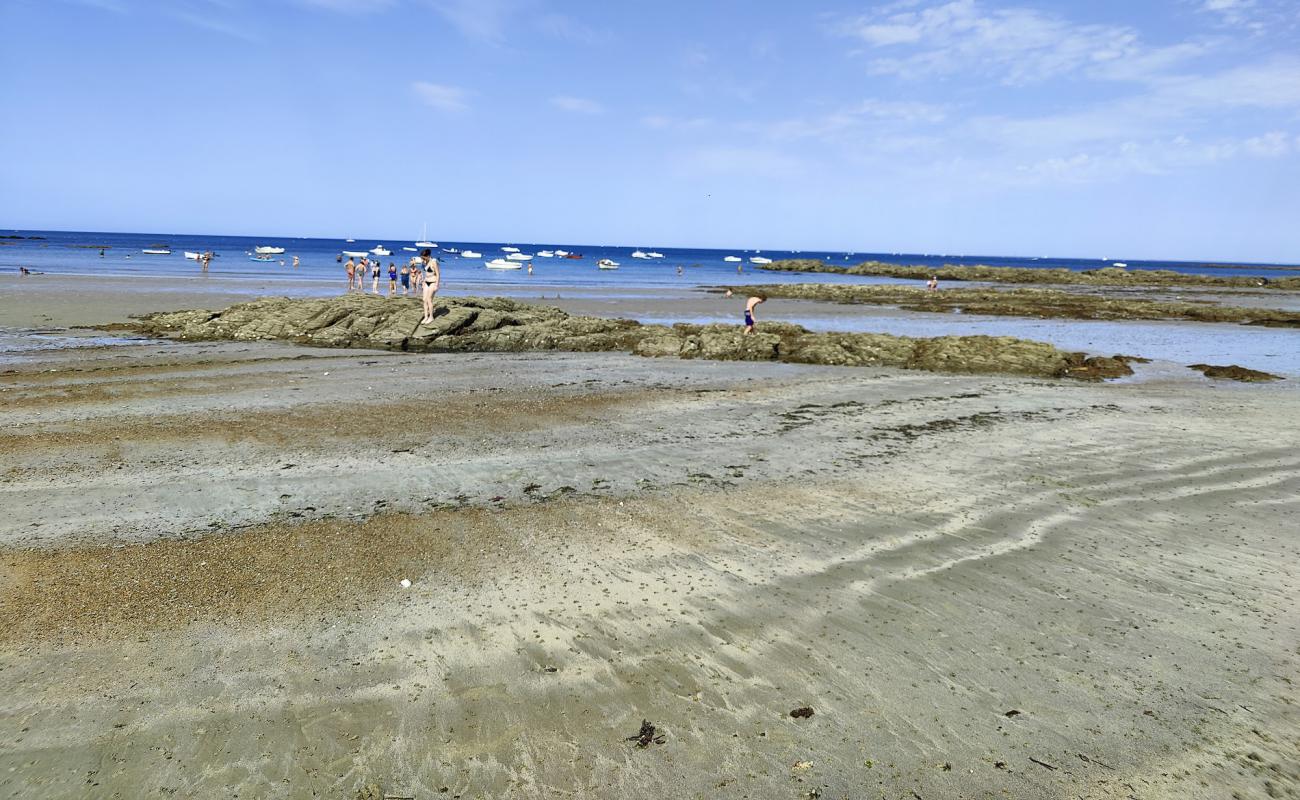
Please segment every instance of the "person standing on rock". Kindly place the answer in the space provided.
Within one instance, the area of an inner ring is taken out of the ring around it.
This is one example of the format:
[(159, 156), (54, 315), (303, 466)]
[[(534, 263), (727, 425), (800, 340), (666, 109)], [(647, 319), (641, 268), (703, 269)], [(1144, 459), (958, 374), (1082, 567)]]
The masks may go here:
[(424, 313), (422, 324), (430, 324), (433, 320), (433, 307), (434, 297), (439, 288), (440, 282), (440, 268), (438, 260), (432, 257), (431, 250), (426, 248), (422, 252), (420, 258), (424, 267), (425, 277), (422, 296)]
[(747, 300), (744, 318), (745, 325), (744, 334), (747, 335), (753, 332), (755, 324), (754, 309), (760, 303), (765, 302), (766, 298), (762, 296), (750, 296)]

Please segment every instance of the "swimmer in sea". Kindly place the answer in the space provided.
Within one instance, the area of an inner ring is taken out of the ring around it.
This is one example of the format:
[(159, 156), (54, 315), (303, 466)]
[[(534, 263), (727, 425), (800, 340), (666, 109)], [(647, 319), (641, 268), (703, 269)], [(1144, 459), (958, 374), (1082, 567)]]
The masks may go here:
[(747, 335), (753, 332), (755, 325), (754, 309), (760, 303), (765, 302), (766, 298), (762, 296), (750, 296), (747, 300), (744, 319), (745, 325), (744, 334)]

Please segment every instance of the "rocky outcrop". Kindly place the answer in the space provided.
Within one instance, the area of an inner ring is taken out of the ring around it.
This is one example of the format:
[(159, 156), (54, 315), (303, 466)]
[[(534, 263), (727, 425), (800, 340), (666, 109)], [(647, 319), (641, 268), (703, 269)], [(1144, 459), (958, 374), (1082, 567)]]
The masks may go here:
[(1192, 364), (1188, 368), (1200, 371), (1207, 377), (1215, 379), (1226, 379), (1244, 382), (1269, 382), (1284, 379), (1280, 376), (1235, 365), (1222, 365)]
[(946, 265), (942, 267), (896, 265), (873, 261), (850, 266), (833, 266), (818, 260), (799, 259), (795, 260), (781, 260), (758, 267), (763, 270), (828, 273), (913, 279), (924, 281), (936, 275), (940, 281), (974, 281), (1004, 283), (1055, 284), (1102, 286), (1201, 286), (1259, 288), (1274, 290), (1300, 290), (1300, 277), (1264, 278), (1244, 275), (1228, 276), (1194, 275), (1165, 270), (1131, 270), (1109, 267), (1094, 270), (1076, 271), (1059, 268), (1025, 268)]
[(352, 347), (434, 352), (619, 351), (650, 357), (767, 361), (845, 366), (877, 366), (959, 373), (1006, 374), (1098, 380), (1114, 371), (1104, 361), (1062, 351), (1051, 345), (1008, 337), (950, 336), (924, 339), (865, 333), (814, 333), (793, 324), (764, 322), (753, 335), (743, 335), (740, 325), (642, 325), (634, 321), (568, 315), (559, 309), (498, 298), (455, 298), (439, 300), (432, 323), (422, 324), (422, 312), (417, 302), (362, 294), (319, 299), (266, 298), (233, 306), (221, 312), (199, 311), (160, 312), (137, 318), (130, 326), (139, 332), (195, 340), (278, 340), (329, 347)]
[(1212, 302), (1177, 302), (1152, 300), (1123, 296), (1115, 297), (1075, 290), (947, 288), (932, 292), (920, 287), (872, 284), (775, 284), (769, 285), (730, 287), (736, 292), (782, 298), (818, 300), (843, 303), (897, 306), (909, 310), (944, 313), (956, 312), (1004, 316), (1106, 320), (1153, 320), (1174, 319), (1207, 322), (1223, 322), (1276, 327), (1300, 327), (1300, 312), (1273, 309), (1227, 306)]

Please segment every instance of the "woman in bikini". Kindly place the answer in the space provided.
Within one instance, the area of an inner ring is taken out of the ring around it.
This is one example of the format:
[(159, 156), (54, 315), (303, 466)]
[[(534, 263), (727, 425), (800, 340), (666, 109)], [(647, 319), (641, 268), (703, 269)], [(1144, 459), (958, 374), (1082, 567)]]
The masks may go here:
[(423, 301), (424, 317), (421, 324), (430, 324), (433, 320), (433, 307), (434, 297), (439, 288), (440, 282), (440, 268), (438, 260), (431, 257), (431, 250), (426, 248), (422, 251), (420, 259), (424, 267), (425, 277), (422, 297)]

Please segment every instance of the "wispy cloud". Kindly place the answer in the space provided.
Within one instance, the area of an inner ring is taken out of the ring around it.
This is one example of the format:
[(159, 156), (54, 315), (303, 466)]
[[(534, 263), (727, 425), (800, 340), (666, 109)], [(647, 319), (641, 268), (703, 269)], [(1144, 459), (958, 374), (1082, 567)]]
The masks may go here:
[(596, 45), (604, 43), (613, 38), (609, 31), (598, 29), (564, 14), (549, 12), (537, 17), (534, 23), (538, 31), (553, 39), (587, 45)]
[(604, 106), (592, 100), (574, 96), (562, 95), (550, 98), (551, 105), (568, 112), (590, 115), (598, 115), (604, 113)]
[(1010, 184), (1063, 183), (1083, 184), (1117, 180), (1133, 174), (1160, 175), (1243, 159), (1278, 159), (1300, 153), (1300, 137), (1284, 131), (1271, 131), (1253, 136), (1195, 140), (1186, 136), (1142, 141), (1127, 141), (1113, 147), (1012, 165), (1010, 169), (1001, 169), (989, 173), (987, 181)]
[(1264, 31), (1263, 10), (1255, 0), (1199, 0), (1199, 11), (1216, 17), (1221, 24), (1229, 27), (1245, 29), (1258, 33)]
[(115, 13), (122, 14), (127, 13), (129, 9), (125, 0), (63, 0), (67, 3), (94, 8)]
[(676, 162), (679, 171), (688, 174), (737, 175), (747, 177), (776, 178), (791, 178), (806, 175), (808, 168), (803, 159), (773, 148), (734, 146), (717, 146), (697, 149), (679, 157)]
[(652, 114), (641, 117), (641, 123), (646, 127), (656, 130), (667, 130), (679, 132), (702, 130), (711, 127), (715, 124), (713, 119), (705, 117), (679, 117), (666, 114)]
[(896, 3), (880, 11), (841, 21), (836, 30), (864, 44), (871, 55), (871, 71), (913, 79), (962, 73), (991, 75), (1010, 86), (1030, 84), (1136, 55), (1140, 50), (1138, 33), (1129, 26), (1075, 23), (1058, 15), (1027, 7), (988, 8), (976, 0), (956, 0), (921, 7), (917, 2)]
[(495, 42), (504, 39), (508, 24), (514, 16), (525, 4), (525, 0), (429, 0), (432, 7), (461, 34), (468, 38), (483, 41)]
[(915, 101), (889, 101), (877, 99), (868, 99), (841, 108), (826, 114), (745, 124), (744, 129), (753, 133), (765, 135), (776, 140), (820, 139), (830, 140), (847, 136), (855, 136), (868, 131), (875, 135), (879, 134), (882, 125), (910, 128), (940, 123), (946, 119), (949, 111), (945, 106)]
[(412, 89), (422, 103), (440, 111), (448, 113), (459, 113), (468, 110), (467, 99), (467, 93), (463, 88), (423, 81), (417, 81), (412, 84)]
[(173, 18), (196, 28), (237, 39), (244, 42), (255, 43), (262, 40), (258, 27), (248, 20), (232, 18), (232, 9), (229, 3), (224, 0), (200, 0), (200, 2), (178, 2), (165, 6), (165, 14)]

